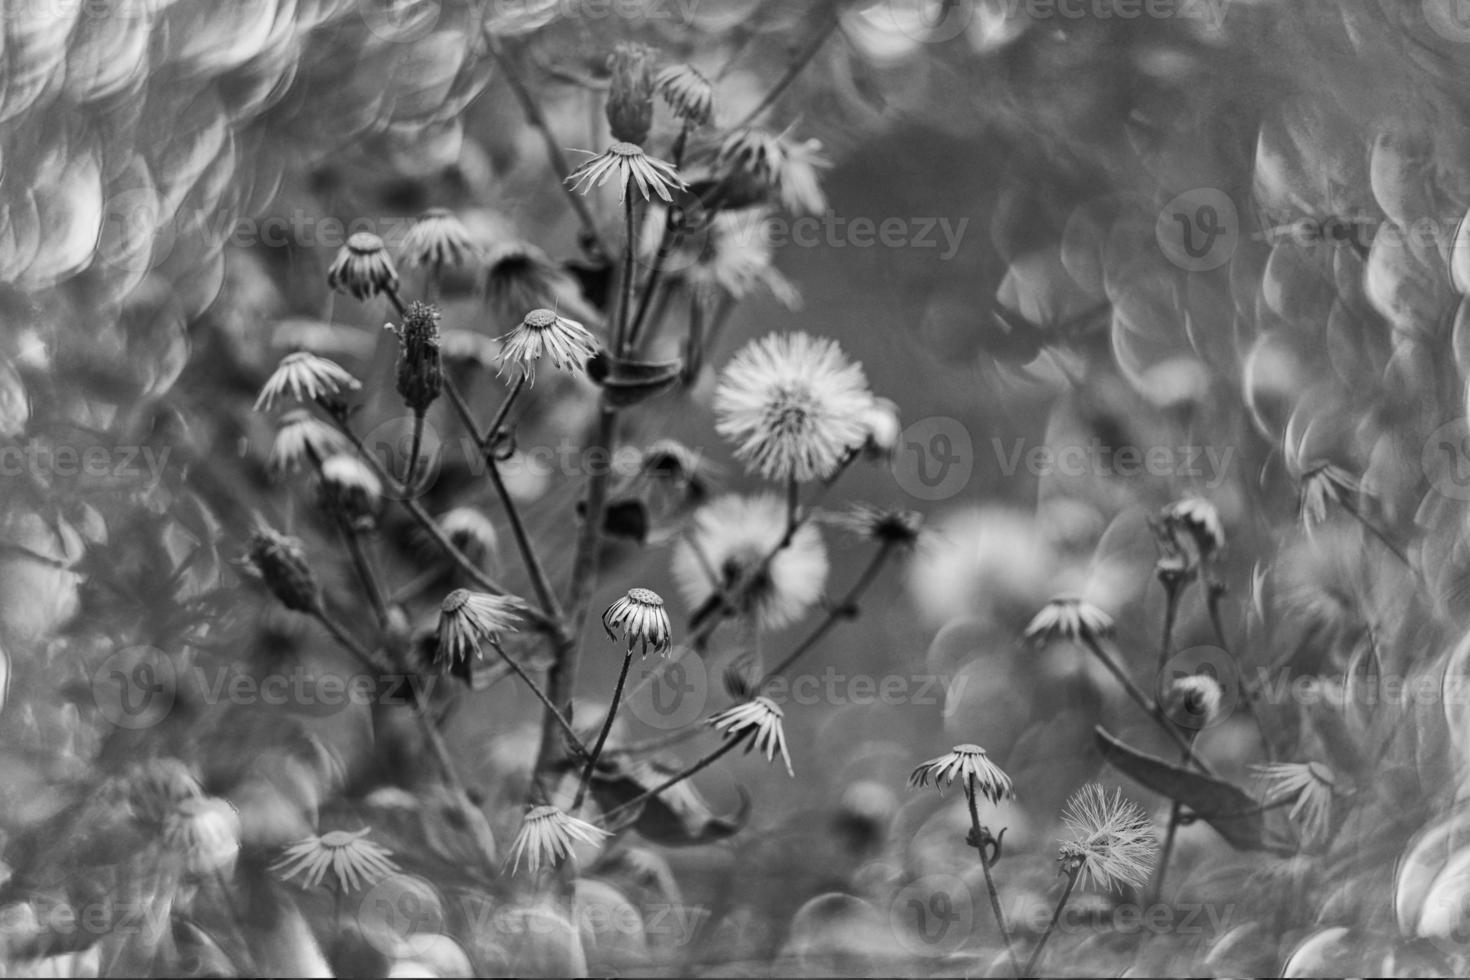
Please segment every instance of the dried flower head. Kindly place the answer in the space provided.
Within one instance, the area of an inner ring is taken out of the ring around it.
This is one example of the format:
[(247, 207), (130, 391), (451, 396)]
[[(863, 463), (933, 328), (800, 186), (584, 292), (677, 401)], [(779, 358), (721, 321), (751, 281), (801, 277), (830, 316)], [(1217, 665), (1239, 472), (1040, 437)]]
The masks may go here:
[(561, 316), (549, 309), (535, 309), (527, 313), (519, 325), (502, 339), (501, 359), (502, 368), (513, 365), (519, 368), (530, 381), (534, 382), (535, 364), (545, 354), (556, 367), (569, 371), (581, 371), (586, 360), (597, 351), (594, 337), (581, 323)]
[(475, 562), (481, 562), (496, 555), (498, 547), (498, 534), (493, 523), (484, 513), (473, 507), (456, 507), (440, 516), (435, 523), (454, 546)]
[(466, 659), (472, 654), (479, 658), (481, 642), (498, 642), (500, 634), (515, 630), (525, 607), (524, 602), (514, 597), (472, 592), (466, 589), (455, 589), (442, 600), (438, 628), (437, 659), (447, 665)]
[(821, 145), (816, 139), (799, 142), (763, 130), (747, 128), (733, 132), (725, 138), (717, 154), (717, 166), (728, 172), (752, 178), (773, 191), (787, 210), (797, 214), (819, 214), (826, 210), (826, 199), (821, 187), (820, 171), (831, 165), (821, 154)]
[(1166, 693), (1165, 707), (1168, 717), (1182, 728), (1201, 729), (1211, 726), (1220, 718), (1223, 706), (1224, 690), (1218, 679), (1203, 673), (1196, 673), (1173, 679)]
[(283, 358), (262, 388), (254, 405), (256, 411), (271, 409), (277, 399), (288, 393), (294, 399), (301, 402), (313, 401), (330, 394), (335, 394), (342, 390), (358, 390), (361, 384), (334, 361), (306, 351), (296, 351)]
[(443, 371), (438, 324), (440, 313), (436, 306), (415, 301), (409, 304), (404, 316), (402, 327), (396, 331), (399, 340), (400, 350), (396, 371), (396, 387), (406, 406), (421, 415), (439, 396), (443, 383)]
[(1225, 536), (1218, 510), (1212, 502), (1200, 497), (1190, 496), (1174, 502), (1165, 507), (1162, 516), (1164, 521), (1170, 526), (1183, 528), (1193, 541), (1202, 559), (1208, 559), (1223, 550), (1225, 543)]
[(459, 218), (447, 209), (435, 208), (426, 211), (418, 217), (403, 238), (402, 249), (405, 264), (411, 267), (423, 266), (436, 267), (462, 267), (478, 259), (479, 251), (468, 230)]
[(1071, 796), (1065, 806), (1062, 819), (1071, 836), (1060, 842), (1059, 861), (1064, 872), (1078, 876), (1078, 882), (1084, 886), (1091, 884), (1108, 891), (1128, 885), (1140, 887), (1148, 881), (1153, 869), (1153, 858), (1158, 845), (1157, 834), (1144, 811), (1115, 790), (1111, 796), (1098, 783), (1089, 783)]
[(701, 126), (710, 122), (713, 114), (713, 87), (707, 79), (690, 65), (682, 63), (666, 67), (659, 72), (654, 81), (657, 89), (676, 116), (691, 126)]
[(233, 867), (240, 849), (240, 821), (238, 813), (228, 801), (213, 797), (193, 797), (182, 801), (164, 819), (163, 840), (171, 850), (182, 855), (187, 870), (194, 875), (228, 873)]
[(976, 744), (957, 745), (948, 753), (925, 762), (914, 769), (909, 778), (909, 785), (917, 789), (931, 783), (941, 792), (958, 778), (961, 782), (962, 788), (967, 795), (975, 794), (996, 803), (1005, 798), (1014, 798), (1014, 789), (1010, 777), (990, 760), (985, 750)]
[(905, 548), (913, 546), (917, 542), (922, 526), (923, 518), (919, 512), (892, 508), (885, 508), (862, 502), (852, 504), (846, 511), (833, 516), (832, 522), (867, 540)]
[(350, 444), (340, 432), (306, 409), (292, 409), (280, 417), (272, 446), (266, 463), (273, 472), (298, 471), (305, 460), (317, 464), (330, 457), (350, 450)]
[(609, 58), (611, 82), (605, 109), (611, 134), (615, 140), (636, 144), (644, 143), (650, 133), (653, 115), (654, 78), (652, 69), (653, 53), (647, 46), (634, 43), (617, 44)]
[(350, 236), (337, 254), (328, 271), (328, 284), (333, 290), (351, 295), (361, 301), (383, 293), (396, 292), (400, 280), (383, 239), (372, 232), (357, 232)]
[(266, 526), (261, 526), (253, 531), (248, 545), (247, 560), (273, 595), (287, 608), (299, 612), (313, 612), (320, 608), (320, 587), (307, 561), (303, 546), (298, 539), (280, 533)]
[(630, 186), (636, 186), (641, 196), (647, 201), (655, 194), (664, 201), (672, 203), (672, 191), (685, 189), (685, 183), (671, 164), (649, 156), (635, 142), (614, 142), (604, 153), (595, 156), (568, 175), (567, 180), (574, 190), (584, 194), (616, 175), (620, 189), (620, 201), (624, 199)]
[(708, 719), (708, 724), (720, 731), (727, 742), (738, 743), (745, 739), (747, 753), (753, 749), (759, 749), (770, 763), (779, 751), (789, 775), (794, 775), (783, 727), (784, 713), (769, 697), (757, 696), (749, 700), (717, 713)]
[(699, 612), (719, 605), (727, 596), (739, 614), (751, 616), (760, 629), (781, 629), (798, 620), (821, 598), (829, 567), (821, 535), (812, 523), (802, 524), (786, 547), (776, 550), (786, 532), (786, 504), (773, 493), (750, 497), (725, 495), (698, 510), (692, 527), (676, 546), (672, 561), (673, 576), (687, 604)]
[(1060, 639), (1073, 641), (1094, 642), (1112, 635), (1114, 624), (1112, 618), (1098, 607), (1076, 595), (1061, 595), (1050, 600), (1033, 618), (1024, 631), (1024, 638), (1041, 645)]
[(342, 893), (355, 891), (363, 887), (372, 885), (399, 870), (388, 849), (368, 839), (369, 829), (365, 828), (356, 832), (332, 831), (322, 835), (309, 837), (290, 845), (271, 867), (286, 882), (300, 875), (304, 887), (317, 887), (331, 874), (335, 890)]
[(799, 290), (773, 266), (774, 249), (770, 236), (763, 230), (769, 226), (769, 209), (753, 208), (741, 211), (719, 211), (715, 213), (704, 235), (688, 239), (688, 254), (681, 257), (677, 264), (685, 268), (683, 278), (696, 293), (714, 300), (726, 295), (735, 299), (743, 299), (762, 287), (787, 308), (795, 308), (800, 302)]
[(353, 527), (369, 527), (375, 519), (381, 503), (382, 485), (376, 473), (355, 454), (343, 453), (325, 458), (320, 467), (320, 486), (323, 506), (338, 510)]
[(770, 334), (745, 346), (725, 369), (713, 398), (717, 432), (736, 443), (736, 456), (765, 478), (782, 482), (827, 479), (867, 438), (863, 414), (872, 401), (861, 366), (848, 361), (836, 342), (799, 332), (791, 334)]
[(1326, 840), (1330, 827), (1333, 800), (1338, 791), (1338, 779), (1331, 769), (1318, 762), (1300, 763), (1276, 763), (1254, 766), (1253, 770), (1261, 781), (1262, 806), (1268, 807), (1294, 800), (1288, 816), (1298, 826), (1303, 843), (1316, 844)]
[(646, 656), (651, 646), (655, 653), (666, 654), (672, 645), (670, 619), (662, 598), (655, 592), (642, 588), (633, 588), (607, 608), (602, 617), (602, 623), (610, 639), (615, 640), (619, 637), (615, 631), (620, 630), (627, 643), (627, 648), (630, 655), (636, 645), (640, 646), (642, 655)]
[(572, 856), (575, 843), (597, 844), (608, 836), (607, 832), (554, 806), (544, 805), (532, 808), (527, 814), (507, 856), (513, 874), (518, 871), (521, 860), (525, 858), (528, 870), (533, 873), (542, 867), (553, 867)]

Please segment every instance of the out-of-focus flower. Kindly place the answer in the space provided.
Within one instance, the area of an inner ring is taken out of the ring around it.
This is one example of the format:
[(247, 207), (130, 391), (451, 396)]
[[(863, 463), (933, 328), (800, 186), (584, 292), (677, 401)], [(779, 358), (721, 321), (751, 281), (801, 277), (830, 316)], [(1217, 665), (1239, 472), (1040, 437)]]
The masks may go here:
[(611, 81), (605, 109), (612, 137), (616, 140), (640, 145), (647, 140), (652, 125), (654, 85), (652, 66), (653, 52), (644, 45), (633, 43), (617, 44), (610, 57)]
[(439, 397), (443, 382), (443, 373), (438, 324), (440, 314), (436, 306), (415, 301), (409, 304), (404, 316), (402, 327), (395, 331), (399, 339), (400, 351), (396, 369), (396, 387), (406, 406), (421, 415)]
[(1345, 500), (1356, 496), (1359, 491), (1358, 481), (1346, 470), (1334, 464), (1324, 463), (1308, 470), (1301, 475), (1299, 505), (1301, 518), (1308, 529), (1325, 521), (1329, 504), (1343, 504)]
[(922, 515), (915, 511), (879, 507), (871, 504), (859, 502), (833, 517), (833, 522), (868, 540), (904, 547), (911, 547), (917, 542), (922, 526)]
[(403, 238), (402, 249), (405, 264), (411, 267), (421, 266), (438, 267), (463, 267), (478, 258), (479, 251), (468, 230), (457, 216), (447, 209), (435, 208), (426, 211), (418, 217)]
[(709, 122), (713, 113), (713, 87), (704, 76), (688, 64), (676, 64), (663, 68), (656, 77), (655, 82), (657, 89), (676, 116), (691, 126), (702, 126)]
[(861, 366), (847, 360), (837, 343), (800, 332), (792, 334), (771, 334), (747, 344), (726, 367), (713, 398), (717, 432), (736, 443), (736, 456), (765, 478), (777, 481), (827, 479), (867, 437), (863, 414), (872, 401)]
[(1079, 596), (1065, 595), (1053, 598), (1038, 612), (1025, 629), (1024, 638), (1041, 645), (1060, 639), (1072, 641), (1094, 642), (1111, 636), (1114, 629), (1113, 620), (1107, 613)]
[(456, 507), (440, 516), (436, 523), (451, 543), (473, 561), (479, 562), (495, 555), (498, 548), (498, 535), (492, 521), (479, 510), (471, 507)]
[(288, 469), (296, 472), (306, 459), (317, 463), (350, 449), (350, 444), (340, 432), (306, 409), (294, 409), (280, 416), (275, 437), (267, 461), (268, 468), (278, 472)]
[(228, 801), (212, 797), (194, 797), (182, 801), (164, 820), (163, 838), (166, 845), (183, 856), (187, 871), (196, 875), (219, 873), (228, 874), (233, 867), (240, 849), (240, 822), (238, 813)]
[(655, 592), (642, 588), (632, 588), (603, 612), (602, 623), (610, 639), (617, 640), (616, 630), (622, 630), (630, 655), (636, 645), (641, 647), (642, 654), (645, 658), (651, 646), (655, 653), (666, 654), (672, 645), (672, 633), (670, 620), (662, 598)]
[(643, 198), (648, 200), (655, 194), (666, 202), (673, 203), (672, 191), (685, 189), (685, 183), (670, 163), (648, 156), (638, 144), (626, 142), (615, 142), (603, 153), (595, 156), (568, 175), (567, 180), (574, 190), (586, 194), (591, 188), (604, 184), (611, 176), (616, 175), (620, 189), (620, 201), (624, 199), (630, 184), (636, 187)]
[(830, 163), (821, 155), (821, 145), (816, 139), (799, 142), (761, 130), (748, 128), (735, 131), (725, 138), (717, 154), (717, 166), (724, 170), (753, 178), (773, 190), (788, 211), (798, 214), (819, 214), (826, 210), (827, 200), (821, 188), (820, 170), (829, 167)]
[[(799, 619), (821, 596), (829, 568), (826, 552), (820, 534), (810, 522), (801, 526), (785, 548), (775, 551), (786, 532), (786, 506), (775, 494), (753, 496), (725, 495), (698, 510), (689, 533), (677, 544), (672, 560), (672, 572), (687, 605), (700, 612), (727, 596), (739, 613), (752, 616), (761, 629), (781, 629)], [(775, 555), (761, 572), (761, 564), (774, 551)], [(746, 586), (738, 595), (731, 592), (742, 582)]]
[(1144, 811), (1115, 790), (1111, 796), (1098, 783), (1089, 783), (1070, 797), (1064, 808), (1062, 819), (1071, 836), (1060, 842), (1059, 862), (1065, 872), (1076, 875), (1079, 885), (1096, 885), (1107, 891), (1130, 885), (1138, 887), (1147, 883), (1153, 869), (1153, 857), (1158, 845), (1157, 834)]
[(1222, 550), (1225, 544), (1225, 536), (1218, 510), (1213, 503), (1203, 498), (1190, 496), (1165, 506), (1162, 516), (1166, 523), (1183, 528), (1193, 539), (1202, 559), (1207, 559)]
[(508, 319), (524, 315), (525, 311), (554, 306), (559, 291), (570, 286), (570, 278), (536, 245), (523, 241), (515, 240), (496, 244), (490, 249), (487, 259), (486, 282), (486, 300), (497, 314)]
[(370, 829), (366, 828), (355, 832), (332, 831), (323, 835), (309, 837), (290, 845), (270, 868), (287, 881), (300, 875), (304, 887), (317, 887), (331, 874), (335, 890), (342, 892), (351, 892), (373, 884), (399, 870), (387, 848), (367, 839)]
[(472, 592), (466, 589), (455, 589), (442, 600), (438, 628), (438, 647), (436, 659), (450, 663), (466, 659), (472, 654), (478, 658), (482, 641), (497, 642), (501, 633), (515, 630), (526, 604), (514, 597)]
[(328, 457), (322, 462), (320, 478), (323, 502), (327, 507), (338, 509), (353, 526), (370, 525), (378, 513), (382, 489), (381, 482), (375, 472), (356, 455), (343, 453)]
[(535, 807), (528, 812), (507, 856), (513, 874), (518, 871), (522, 858), (526, 860), (528, 870), (533, 873), (542, 867), (554, 867), (572, 855), (575, 843), (596, 844), (608, 836), (607, 832), (554, 806), (544, 805)]
[(362, 301), (383, 293), (396, 292), (400, 280), (383, 239), (373, 232), (358, 232), (351, 235), (339, 251), (328, 270), (328, 284), (333, 289)]
[(683, 277), (693, 289), (702, 294), (715, 297), (725, 294), (735, 299), (743, 299), (761, 286), (786, 307), (796, 308), (801, 297), (795, 286), (773, 266), (774, 249), (765, 229), (770, 214), (766, 208), (738, 211), (719, 211), (711, 220), (704, 235), (692, 237), (691, 254), (677, 263), (685, 268)]
[(440, 343), (441, 356), (444, 362), (453, 364), (457, 363), (489, 369), (495, 365), (499, 354), (499, 348), (492, 338), (473, 330), (459, 329), (441, 330)]
[(727, 742), (747, 741), (746, 750), (759, 749), (769, 763), (779, 751), (789, 775), (794, 775), (783, 727), (784, 713), (769, 697), (757, 696), (749, 700), (717, 713), (708, 719), (708, 724), (720, 731)]
[(967, 795), (973, 792), (995, 804), (1004, 798), (1014, 798), (1014, 788), (1010, 777), (989, 759), (987, 752), (978, 745), (968, 743), (955, 746), (950, 752), (925, 762), (914, 769), (909, 778), (909, 786), (916, 788), (927, 786), (931, 782), (941, 792), (958, 779)]
[(1174, 679), (1166, 693), (1165, 708), (1168, 717), (1180, 726), (1191, 729), (1201, 729), (1209, 726), (1219, 719), (1223, 704), (1224, 690), (1219, 681), (1205, 674), (1191, 674)]
[(248, 561), (271, 592), (286, 608), (300, 612), (313, 612), (320, 608), (320, 587), (307, 561), (304, 549), (298, 539), (284, 535), (268, 527), (262, 526), (252, 532), (248, 547)]
[(1272, 763), (1252, 767), (1262, 781), (1262, 807), (1268, 807), (1295, 799), (1289, 812), (1290, 819), (1298, 825), (1304, 842), (1317, 843), (1325, 840), (1330, 826), (1333, 798), (1337, 791), (1337, 779), (1331, 768), (1316, 762), (1300, 763)]
[(287, 394), (299, 402), (307, 402), (344, 390), (359, 390), (361, 384), (346, 370), (331, 360), (306, 351), (296, 351), (283, 358), (262, 388), (254, 405), (256, 411), (271, 409), (277, 399)]
[(519, 325), (502, 339), (501, 359), (503, 367), (515, 365), (534, 384), (535, 364), (543, 355), (548, 356), (555, 366), (568, 371), (581, 370), (586, 359), (595, 354), (596, 346), (592, 334), (579, 322), (563, 317), (548, 309), (536, 309), (527, 313)]
[(942, 517), (925, 534), (930, 545), (909, 566), (909, 592), (928, 622), (938, 625), (959, 616), (984, 618), (1006, 627), (1023, 616), (1028, 618), (1057, 588), (1066, 571), (1034, 515), (1013, 507), (993, 506), (961, 508)]
[(147, 760), (132, 767), (121, 779), (119, 787), (138, 822), (155, 827), (161, 826), (180, 805), (189, 800), (203, 798), (203, 791), (192, 769), (180, 759), (162, 757)]
[(864, 451), (868, 458), (883, 461), (891, 460), (902, 432), (902, 423), (897, 404), (887, 397), (875, 396), (863, 414), (862, 420), (867, 432)]

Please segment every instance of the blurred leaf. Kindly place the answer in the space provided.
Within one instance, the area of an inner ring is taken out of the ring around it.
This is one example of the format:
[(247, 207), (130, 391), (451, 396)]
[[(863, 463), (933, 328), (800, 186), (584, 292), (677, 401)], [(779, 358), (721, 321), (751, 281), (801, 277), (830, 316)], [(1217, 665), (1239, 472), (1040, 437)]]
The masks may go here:
[[(645, 802), (632, 828), (651, 842), (671, 846), (684, 846), (708, 843), (733, 836), (743, 828), (750, 811), (750, 798), (743, 788), (739, 790), (741, 801), (740, 809), (729, 817), (716, 816), (689, 780), (684, 780)], [(591, 784), (592, 794), (604, 810), (609, 810), (631, 800), (656, 787), (678, 772), (679, 768), (655, 762), (639, 762), (624, 768), (597, 772)]]

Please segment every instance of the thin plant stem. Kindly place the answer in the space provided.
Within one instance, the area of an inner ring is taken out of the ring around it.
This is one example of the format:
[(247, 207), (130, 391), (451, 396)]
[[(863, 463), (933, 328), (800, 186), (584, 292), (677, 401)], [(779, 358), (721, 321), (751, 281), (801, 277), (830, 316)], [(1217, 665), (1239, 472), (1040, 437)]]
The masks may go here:
[(1120, 683), (1133, 701), (1154, 720), (1158, 727), (1168, 735), (1172, 741), (1184, 751), (1186, 759), (1207, 773), (1213, 773), (1211, 767), (1194, 753), (1192, 748), (1154, 700), (1146, 695), (1119, 664), (1092, 637), (1086, 637), (1084, 641), (1089, 650), (1095, 655)]
[(815, 646), (838, 621), (853, 614), (861, 597), (874, 582), (895, 548), (893, 542), (883, 542), (855, 583), (839, 603), (831, 607), (823, 621), (761, 680), (762, 686), (788, 669), (802, 656)]
[(1161, 635), (1159, 658), (1159, 669), (1162, 673), (1173, 652), (1173, 633), (1177, 617), (1181, 597), (1187, 583), (1180, 579), (1170, 579), (1165, 581), (1166, 602), (1164, 620)]
[(582, 805), (596, 765), (612, 727), (620, 704), (629, 669), (632, 661), (633, 651), (630, 644), (623, 660), (611, 700), (598, 736), (587, 758), (571, 808), (571, 812), (575, 813)]
[(541, 134), (549, 162), (570, 205), (581, 223), (586, 238), (600, 254), (607, 255), (596, 220), (584, 198), (565, 182), (571, 171), (561, 148), (560, 142), (552, 131), (545, 115), (512, 59), (506, 53), (499, 39), (487, 28), (484, 32), (492, 57), (503, 71), (507, 82), (530, 124)]
[(1385, 532), (1372, 521), (1367, 518), (1355, 504), (1347, 500), (1341, 500), (1340, 504), (1344, 510), (1352, 516), (1363, 528), (1367, 532), (1373, 536), (1411, 572), (1417, 577), (1420, 577), (1419, 570), (1413, 565), (1408, 556), (1400, 547), (1387, 536)]
[(607, 811), (602, 817), (605, 827), (611, 818), (657, 796), (681, 782), (698, 773), (741, 744), (741, 739), (726, 739), (720, 746), (681, 771), (671, 776), (661, 784)]
[(410, 455), (402, 482), (405, 492), (413, 492), (417, 474), (419, 457), (422, 447), (422, 439), (425, 421), (425, 411), (415, 409), (411, 436)]
[[(1182, 813), (1182, 806), (1177, 799), (1171, 803), (1170, 816), (1151, 888), (1151, 904), (1157, 904), (1162, 894), (1164, 879)], [(1192, 748), (1200, 733), (1196, 731), (1189, 734), (1188, 743)], [(1186, 756), (1181, 762), (1188, 761)]]
[[(676, 228), (676, 210), (670, 206), (667, 211), (652, 265), (640, 295), (639, 303), (630, 324), (627, 342), (629, 349), (636, 349), (640, 332), (651, 307), (653, 298), (661, 281), (665, 263), (681, 237)], [(689, 123), (685, 121), (671, 149), (671, 161), (676, 170), (681, 167), (690, 129)]]
[(801, 49), (783, 74), (757, 105), (750, 110), (741, 120), (728, 128), (735, 130), (746, 128), (776, 103), (824, 45), (840, 23), (833, 7), (826, 21), (805, 47)]
[(588, 754), (585, 746), (567, 719), (551, 701), (543, 689), (513, 657), (498, 643), (491, 643), (493, 647), (510, 669), (529, 688), (560, 726), (578, 755), (584, 757)]
[(1018, 962), (1014, 949), (1014, 942), (1010, 928), (1005, 917), (998, 890), (993, 877), (990, 859), (985, 846), (985, 836), (980, 823), (975, 795), (975, 778), (973, 773), (968, 776), (964, 789), (976, 849), (981, 863), (991, 907), (1003, 940), (1013, 970), (1015, 970)]
[(1065, 906), (1071, 895), (1079, 876), (1079, 870), (1068, 871), (1068, 880), (1055, 908), (1049, 924), (1029, 958), (1024, 968), (1020, 971), (1019, 976), (1024, 977), (1031, 977), (1034, 973), (1034, 969), (1059, 921)]

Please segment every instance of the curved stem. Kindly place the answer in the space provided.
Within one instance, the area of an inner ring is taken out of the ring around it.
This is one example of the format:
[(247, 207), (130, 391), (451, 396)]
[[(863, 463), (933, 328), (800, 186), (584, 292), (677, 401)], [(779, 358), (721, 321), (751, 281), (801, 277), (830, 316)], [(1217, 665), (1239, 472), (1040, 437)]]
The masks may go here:
[(840, 602), (832, 607), (822, 622), (760, 681), (762, 686), (785, 671), (798, 659), (814, 647), (836, 623), (839, 619), (848, 617), (856, 608), (858, 601), (876, 579), (896, 546), (891, 542), (883, 542), (856, 582)]
[(615, 687), (602, 727), (590, 753), (587, 758), (571, 808), (570, 812), (575, 813), (580, 807), (585, 797), (597, 761), (601, 754), (617, 713), (633, 654), (631, 642), (622, 663)]
[(507, 665), (526, 685), (560, 726), (575, 751), (581, 756), (587, 756), (587, 750), (570, 723), (551, 701), (545, 692), (517, 661), (508, 654), (499, 643), (491, 644)]
[(1119, 664), (1091, 638), (1087, 637), (1084, 641), (1089, 650), (1096, 656), (1121, 684), (1130, 697), (1185, 754), (1185, 758), (1205, 772), (1212, 774), (1213, 770), (1206, 762), (1197, 756), (1191, 746), (1154, 700), (1146, 695)]
[(1024, 977), (1032, 976), (1037, 963), (1059, 921), (1065, 906), (1076, 884), (1078, 877), (1078, 871), (1068, 871), (1068, 879), (1048, 925), (1019, 976)]
[(757, 119), (779, 99), (806, 67), (840, 24), (834, 6), (826, 22), (802, 50), (796, 56), (783, 74), (757, 105), (729, 129), (736, 130), (747, 127)]
[(602, 817), (604, 825), (613, 817), (654, 797), (703, 770), (739, 745), (741, 741), (734, 739), (726, 739), (720, 746), (685, 769), (668, 778), (665, 782), (607, 811)]
[(985, 835), (982, 831), (975, 794), (975, 778), (972, 772), (968, 777), (964, 790), (977, 851), (982, 868), (993, 913), (1002, 936), (1012, 968), (1016, 970), (1017, 962), (1012, 934), (1005, 917), (998, 890), (995, 884), (991, 868), (991, 862), (985, 847)]
[[(1174, 800), (1171, 805), (1170, 816), (1151, 888), (1151, 904), (1157, 904), (1161, 897), (1164, 879), (1182, 813), (1182, 806), (1178, 800)], [(1187, 741), (1192, 748), (1199, 735), (1197, 731), (1190, 734)], [(1187, 761), (1187, 758), (1180, 761)]]

